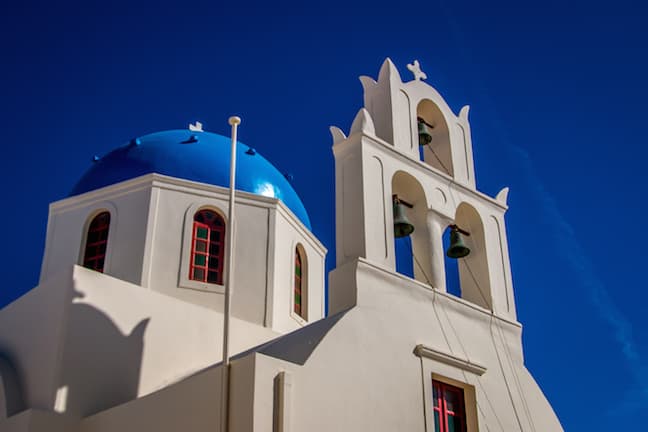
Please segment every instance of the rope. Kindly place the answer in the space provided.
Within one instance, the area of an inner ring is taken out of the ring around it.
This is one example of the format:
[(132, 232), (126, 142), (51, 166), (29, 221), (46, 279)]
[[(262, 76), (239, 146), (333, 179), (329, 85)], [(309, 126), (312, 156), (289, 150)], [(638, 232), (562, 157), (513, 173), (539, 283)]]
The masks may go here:
[(414, 253), (413, 250), (412, 240), (410, 236), (408, 236), (409, 240), (408, 244), (410, 249), (410, 252), (415, 262), (418, 266), (426, 281), (430, 287), (434, 288), (434, 287), (417, 258)]
[(444, 164), (440, 158), (434, 150), (431, 145), (432, 144), (426, 144), (427, 148), (430, 150), (437, 160), (446, 173), (446, 174), (451, 175), (450, 172), (450, 171)]
[[(439, 304), (442, 311), (443, 312), (450, 327), (461, 347), (468, 361), (470, 361), (468, 353), (463, 343), (446, 310), (441, 303)], [(490, 398), (486, 392), (486, 390), (481, 381), (480, 377), (476, 377), (478, 383), (502, 432), (506, 432)], [(433, 309), (434, 313), (445, 341), (451, 354), (455, 354), (450, 341), (448, 335), (445, 330), (443, 324), (443, 323), (435, 306)], [(429, 285), (433, 288), (429, 280), (416, 256), (413, 252), (413, 248), (411, 244), (411, 237), (409, 244), (413, 259), (416, 262), (427, 281)], [(483, 418), (486, 418), (486, 414), (476, 398), (475, 399), (476, 405)], [(433, 289), (433, 305), (436, 304), (436, 290)], [(466, 384), (469, 381), (465, 371), (462, 371)], [(490, 429), (486, 423), (485, 425), (487, 430), (490, 431)], [(423, 368), (421, 360), (421, 367)]]

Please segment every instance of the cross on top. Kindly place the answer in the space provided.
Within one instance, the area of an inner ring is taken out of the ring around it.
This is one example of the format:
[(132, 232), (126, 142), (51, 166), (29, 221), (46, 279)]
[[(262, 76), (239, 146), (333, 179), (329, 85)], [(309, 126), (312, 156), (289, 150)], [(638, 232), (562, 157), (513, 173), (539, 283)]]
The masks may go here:
[(414, 75), (415, 80), (420, 81), (422, 78), (423, 80), (427, 79), (427, 75), (421, 70), (418, 60), (414, 60), (412, 64), (407, 64), (407, 67)]

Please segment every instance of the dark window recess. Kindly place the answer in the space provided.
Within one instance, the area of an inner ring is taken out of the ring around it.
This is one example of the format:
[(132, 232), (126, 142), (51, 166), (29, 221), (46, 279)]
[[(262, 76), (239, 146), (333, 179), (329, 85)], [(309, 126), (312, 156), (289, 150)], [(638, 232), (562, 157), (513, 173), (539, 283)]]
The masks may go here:
[(303, 303), (302, 286), (302, 260), (301, 255), (299, 249), (295, 249), (294, 278), (294, 312), (300, 316), (300, 317), (304, 318), (304, 314), (302, 310)]
[(93, 218), (89, 226), (86, 238), (86, 242), (83, 261), (83, 266), (103, 273), (106, 255), (110, 222), (110, 212), (102, 212)]

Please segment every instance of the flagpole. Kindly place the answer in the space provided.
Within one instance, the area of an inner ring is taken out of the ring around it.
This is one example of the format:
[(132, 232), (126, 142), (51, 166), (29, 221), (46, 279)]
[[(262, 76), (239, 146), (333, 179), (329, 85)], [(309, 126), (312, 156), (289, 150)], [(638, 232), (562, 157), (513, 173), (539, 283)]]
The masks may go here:
[(237, 127), (241, 123), (241, 119), (236, 116), (231, 116), (228, 121), (231, 126), (231, 148), (230, 171), (229, 200), (227, 242), (229, 249), (225, 288), (223, 323), (222, 371), (221, 402), (221, 425), (220, 432), (228, 432), (229, 400), (229, 371), (230, 367), (229, 350), (229, 332), (230, 316), (231, 298), (233, 287), (234, 251), (234, 241), (235, 221), (234, 217), (235, 199), (236, 146), (237, 140)]

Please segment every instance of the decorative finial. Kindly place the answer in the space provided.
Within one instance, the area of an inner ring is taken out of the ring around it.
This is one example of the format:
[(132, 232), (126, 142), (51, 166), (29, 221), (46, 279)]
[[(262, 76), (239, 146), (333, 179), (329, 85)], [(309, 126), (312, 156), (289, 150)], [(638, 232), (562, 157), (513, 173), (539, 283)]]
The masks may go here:
[(414, 75), (415, 80), (418, 81), (427, 79), (427, 75), (421, 70), (420, 65), (418, 60), (414, 60), (412, 64), (407, 64), (407, 67)]
[(190, 131), (199, 132), (203, 132), (203, 126), (201, 122), (197, 121), (195, 123), (191, 124), (189, 124), (189, 129)]

